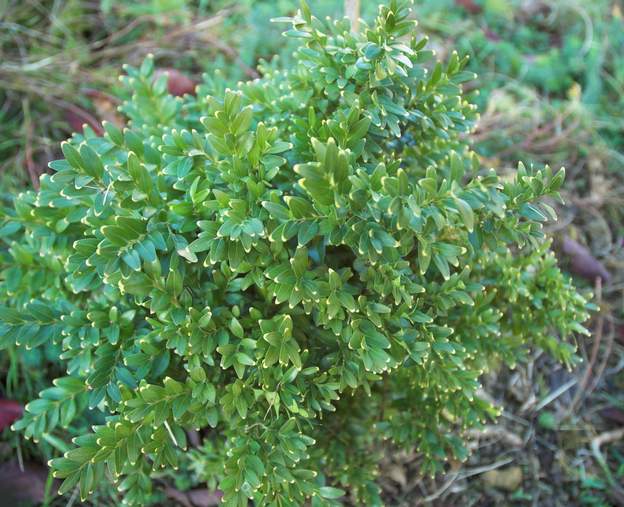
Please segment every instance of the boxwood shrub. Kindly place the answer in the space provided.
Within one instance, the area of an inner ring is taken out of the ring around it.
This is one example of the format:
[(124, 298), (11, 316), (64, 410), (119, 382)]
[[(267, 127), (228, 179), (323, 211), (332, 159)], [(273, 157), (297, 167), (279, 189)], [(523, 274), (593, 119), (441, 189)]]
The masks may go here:
[(132, 97), (123, 105), (127, 129), (106, 123), (103, 137), (87, 129), (62, 145), (64, 159), (52, 162), (39, 191), (24, 191), (1, 216), (0, 345), (29, 349), (57, 343), (66, 374), (27, 405), (24, 417), (13, 426), (28, 438), (61, 441), (83, 420), (94, 426), (73, 439), (64, 455), (51, 461), (55, 477), (64, 478), (61, 494), (78, 487), (84, 499), (100, 484), (115, 483), (127, 504), (146, 505), (160, 470), (188, 466), (189, 430), (209, 444), (211, 481), (219, 485), (227, 505), (246, 507), (249, 498), (265, 506), (334, 505), (349, 499), (358, 505), (378, 505), (382, 502), (375, 480), (380, 455), (389, 448), (417, 449), (425, 472), (441, 472), (447, 459), (466, 459), (461, 430), (479, 425), (501, 412), (480, 395), (480, 378), (494, 364), (514, 365), (538, 347), (568, 365), (574, 362), (573, 334), (583, 333), (588, 304), (560, 271), (541, 227), (555, 212), (542, 198), (557, 197), (565, 172), (521, 166), (505, 176), (483, 167), (467, 140), (477, 113), (463, 95), (462, 83), (473, 78), (456, 52), (441, 64), (419, 35), (407, 0), (394, 0), (379, 9), (375, 22), (353, 34), (348, 20), (318, 20), (304, 3), (284, 33), (301, 41), (290, 69), (274, 63), (259, 66), (261, 77), (226, 90), (218, 79), (206, 79), (193, 96), (168, 96), (166, 76), (155, 74), (153, 58), (121, 78)]

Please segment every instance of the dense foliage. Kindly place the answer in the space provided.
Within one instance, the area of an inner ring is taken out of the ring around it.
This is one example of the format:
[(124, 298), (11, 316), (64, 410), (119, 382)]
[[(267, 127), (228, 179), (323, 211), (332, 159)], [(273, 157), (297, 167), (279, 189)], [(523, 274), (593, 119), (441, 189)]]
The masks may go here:
[(450, 456), (461, 459), (467, 454), (456, 431), (480, 424), (499, 410), (479, 396), (479, 379), (493, 361), (502, 360), (512, 366), (536, 346), (569, 364), (574, 361), (574, 346), (567, 341), (586, 318), (586, 303), (557, 267), (541, 225), (555, 214), (541, 198), (556, 195), (565, 174), (521, 166), (510, 180), (482, 167), (464, 140), (473, 123), (476, 109), (463, 98), (461, 84), (473, 77), (455, 52), (446, 64), (434, 63), (424, 40), (416, 36), (407, 1), (393, 0), (362, 33), (351, 34), (349, 21), (320, 21), (303, 5), (286, 35), (302, 40), (291, 69), (260, 68), (262, 77), (225, 91), (216, 81), (199, 86), (197, 97), (174, 98), (166, 93), (166, 76), (155, 77), (151, 58), (123, 78), (133, 97), (122, 107), (130, 126), (122, 131), (108, 123), (102, 138), (88, 130), (63, 145), (65, 159), (51, 163), (54, 174), (41, 177), (41, 191), (19, 194), (13, 211), (5, 210), (0, 235), (10, 247), (2, 255), (0, 330), (2, 347), (38, 348), (54, 342), (68, 371), (32, 403), (15, 427), (34, 439), (57, 438), (87, 413), (94, 430), (73, 440), (74, 447), (51, 463), (66, 492), (78, 484), (84, 499), (104, 477), (116, 483), (129, 504), (145, 504), (152, 487), (150, 475), (184, 462), (188, 429), (199, 429), (209, 448), (210, 467), (228, 505), (244, 506), (251, 497), (260, 505), (333, 504), (344, 494), (343, 486), (358, 504), (376, 505), (381, 502), (374, 478), (382, 440), (420, 451), (426, 471), (439, 471)]

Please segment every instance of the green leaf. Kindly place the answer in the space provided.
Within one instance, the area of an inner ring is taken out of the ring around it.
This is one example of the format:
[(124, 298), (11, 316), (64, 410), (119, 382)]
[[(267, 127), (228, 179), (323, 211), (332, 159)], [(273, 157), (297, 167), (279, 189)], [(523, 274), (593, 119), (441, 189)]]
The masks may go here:
[(314, 238), (318, 234), (319, 230), (319, 226), (317, 222), (313, 221), (314, 222), (305, 222), (300, 225), (298, 232), (298, 243), (300, 246), (304, 246)]
[(463, 221), (467, 228), (470, 233), (474, 230), (475, 217), (474, 219), (474, 213), (471, 206), (464, 200), (459, 198), (455, 198), (455, 202), (456, 206), (459, 211)]
[(534, 220), (539, 222), (543, 222), (547, 221), (547, 218), (536, 206), (526, 203), (521, 206), (520, 210), (520, 214), (525, 217), (531, 220)]
[(290, 211), (284, 206), (280, 204), (268, 201), (262, 202), (262, 206), (268, 211), (272, 218), (283, 221), (291, 219)]
[(230, 321), (229, 328), (232, 333), (237, 337), (239, 338), (243, 338), (244, 336), (244, 330), (242, 326), (238, 320), (234, 317), (232, 317)]
[(294, 256), (291, 260), (291, 264), (294, 274), (298, 277), (302, 277), (306, 271), (309, 263), (308, 258), (308, 252), (307, 248), (303, 247), (299, 247), (296, 251)]
[(80, 148), (80, 155), (82, 159), (83, 163), (83, 168), (87, 174), (97, 179), (101, 179), (104, 171), (104, 167), (101, 160), (99, 156), (90, 146), (86, 144), (82, 144)]
[(336, 499), (341, 497), (346, 494), (342, 489), (326, 486), (322, 486), (319, 491), (320, 496), (327, 499)]

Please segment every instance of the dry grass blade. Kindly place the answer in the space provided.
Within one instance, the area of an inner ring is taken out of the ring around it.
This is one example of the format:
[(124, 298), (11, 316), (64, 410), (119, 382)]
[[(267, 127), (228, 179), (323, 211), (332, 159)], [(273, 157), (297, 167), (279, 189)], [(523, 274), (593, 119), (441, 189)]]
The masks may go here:
[(617, 483), (612, 474), (608, 464), (604, 456), (601, 451), (601, 446), (620, 440), (624, 437), (624, 428), (622, 428), (617, 430), (606, 432), (599, 435), (592, 439), (591, 444), (592, 452), (596, 460), (602, 469), (610, 485), (610, 497), (620, 506), (624, 505), (624, 489)]

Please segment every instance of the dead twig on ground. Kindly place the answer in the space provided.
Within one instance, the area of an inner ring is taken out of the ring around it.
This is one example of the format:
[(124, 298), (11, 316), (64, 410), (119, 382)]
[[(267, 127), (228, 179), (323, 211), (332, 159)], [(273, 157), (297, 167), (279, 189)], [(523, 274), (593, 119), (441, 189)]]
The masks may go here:
[[(604, 329), (604, 316), (599, 313), (597, 323), (594, 332), (594, 340), (588, 364), (582, 377), (575, 395), (569, 407), (566, 415), (568, 416), (574, 412), (580, 402), (587, 394), (587, 387), (592, 375), (592, 371), (597, 360)], [(602, 279), (598, 277), (595, 284), (597, 305), (600, 306), (602, 299)]]
[(610, 490), (609, 492), (611, 499), (615, 501), (618, 505), (623, 506), (624, 504), (624, 489), (618, 485), (613, 476), (605, 458), (600, 449), (602, 445), (614, 442), (624, 438), (624, 427), (617, 430), (605, 432), (592, 439), (591, 444), (591, 449), (594, 456), (599, 465), (602, 469), (610, 486)]
[(591, 394), (597, 387), (604, 374), (607, 365), (612, 352), (615, 334), (615, 327), (611, 318), (608, 319), (609, 325), (609, 331), (606, 336), (605, 348), (601, 362), (599, 366), (596, 370), (593, 381), (589, 387), (587, 395)]

